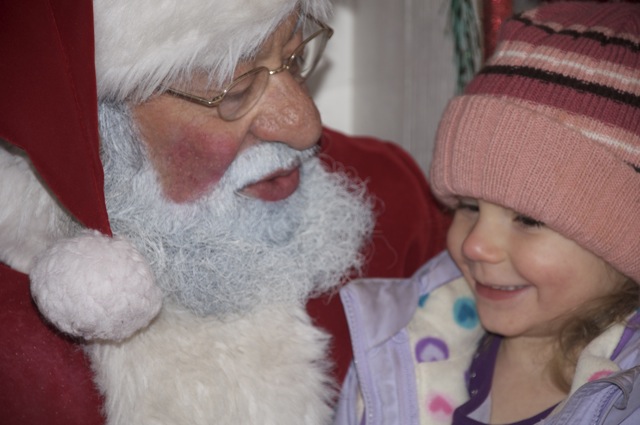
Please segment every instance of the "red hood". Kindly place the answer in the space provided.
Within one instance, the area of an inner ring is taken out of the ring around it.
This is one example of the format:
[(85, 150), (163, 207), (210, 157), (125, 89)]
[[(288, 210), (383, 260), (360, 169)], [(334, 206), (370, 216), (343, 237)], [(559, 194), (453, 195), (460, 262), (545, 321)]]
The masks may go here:
[(41, 177), (63, 205), (84, 225), (110, 235), (110, 231), (103, 192), (103, 171), (99, 156), (99, 144), (95, 72), (92, 1), (34, 0), (25, 2), (9, 1), (0, 3), (0, 56), (0, 74), (2, 78), (2, 94), (0, 98), (0, 138), (26, 151)]

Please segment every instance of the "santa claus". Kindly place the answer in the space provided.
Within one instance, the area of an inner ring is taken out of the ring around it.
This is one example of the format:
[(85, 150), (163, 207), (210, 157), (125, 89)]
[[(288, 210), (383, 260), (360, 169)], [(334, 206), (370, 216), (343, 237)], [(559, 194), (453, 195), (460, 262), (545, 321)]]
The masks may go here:
[(334, 290), (354, 275), (407, 276), (442, 247), (446, 223), (415, 163), (395, 145), (366, 138), (350, 138), (324, 128), (305, 84), (333, 31), (325, 24), (330, 8), (327, 0), (102, 0), (86, 1), (42, 0), (31, 2), (3, 2), (0, 9), (3, 94), (0, 106), (0, 290), (0, 423), (4, 424), (324, 424), (331, 420), (335, 391), (352, 356), (344, 316)]

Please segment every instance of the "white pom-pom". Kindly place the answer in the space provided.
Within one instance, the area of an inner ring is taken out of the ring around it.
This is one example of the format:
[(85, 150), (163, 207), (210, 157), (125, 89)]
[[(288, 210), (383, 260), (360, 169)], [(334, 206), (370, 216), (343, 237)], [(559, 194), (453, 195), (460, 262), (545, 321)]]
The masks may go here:
[(132, 244), (121, 238), (110, 238), (94, 230), (87, 230), (77, 237), (60, 240), (38, 257), (30, 274), (32, 295), (42, 314), (63, 332), (90, 340), (98, 339), (119, 341), (128, 337), (141, 328), (146, 327), (159, 311), (162, 303), (162, 291), (155, 285), (148, 265)]

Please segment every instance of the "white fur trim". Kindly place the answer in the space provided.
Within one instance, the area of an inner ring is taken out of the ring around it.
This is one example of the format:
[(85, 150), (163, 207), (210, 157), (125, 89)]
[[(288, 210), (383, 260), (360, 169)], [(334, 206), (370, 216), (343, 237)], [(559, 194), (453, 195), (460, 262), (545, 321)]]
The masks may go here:
[(129, 96), (139, 100), (146, 98), (163, 83), (199, 68), (208, 70), (220, 81), (230, 76), (239, 60), (252, 54), (277, 26), (298, 5), (303, 12), (308, 12), (323, 20), (329, 14), (330, 0), (94, 0), (94, 16), (98, 94), (101, 99), (123, 100)]
[(328, 376), (325, 359), (329, 336), (312, 325), (304, 307), (294, 305), (272, 306), (231, 321), (221, 321), (211, 317), (199, 317), (175, 306), (166, 304), (158, 317), (149, 327), (119, 344), (101, 342), (89, 344), (85, 348), (91, 359), (97, 385), (105, 397), (105, 410), (108, 425), (145, 425), (170, 424), (208, 425), (212, 424), (315, 425), (331, 423), (332, 410), (329, 404), (335, 394)]
[(59, 241), (38, 257), (30, 275), (32, 295), (42, 314), (61, 330), (72, 335), (90, 339), (122, 340), (147, 325), (157, 315), (162, 303), (161, 290), (154, 284), (151, 272), (146, 262), (131, 244), (123, 239), (107, 237), (96, 231), (84, 231), (80, 236)]

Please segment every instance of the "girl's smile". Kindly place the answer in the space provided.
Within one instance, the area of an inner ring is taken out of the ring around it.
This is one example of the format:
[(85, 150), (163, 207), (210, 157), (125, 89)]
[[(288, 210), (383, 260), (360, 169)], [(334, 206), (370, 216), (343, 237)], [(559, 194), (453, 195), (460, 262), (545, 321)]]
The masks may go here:
[(491, 285), (476, 281), (475, 284), (475, 292), (476, 296), (485, 298), (496, 301), (503, 300), (507, 300), (520, 295), (532, 286), (528, 285), (519, 285), (515, 286), (511, 285)]

